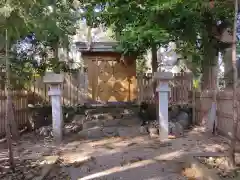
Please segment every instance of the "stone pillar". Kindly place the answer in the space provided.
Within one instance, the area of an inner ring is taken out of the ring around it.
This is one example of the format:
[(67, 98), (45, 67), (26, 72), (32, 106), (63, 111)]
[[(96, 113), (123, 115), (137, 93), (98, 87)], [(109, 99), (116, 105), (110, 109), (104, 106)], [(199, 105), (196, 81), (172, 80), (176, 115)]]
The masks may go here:
[(51, 98), (52, 112), (52, 122), (53, 132), (53, 136), (57, 142), (61, 142), (62, 138), (62, 134), (63, 120), (62, 110), (61, 97), (61, 92), (60, 85), (52, 85), (54, 84), (50, 85), (50, 89), (48, 93), (48, 94)]
[(48, 93), (50, 97), (51, 95), (52, 114), (52, 123), (53, 135), (55, 142), (60, 143), (62, 139), (62, 135), (63, 119), (62, 111), (61, 96), (61, 90), (60, 86), (62, 82), (63, 84), (64, 78), (63, 74), (47, 73), (44, 77), (44, 83), (49, 84), (50, 88), (49, 92)]
[(170, 91), (169, 84), (169, 80), (173, 78), (173, 74), (169, 72), (157, 72), (155, 73), (154, 74), (154, 79), (156, 80), (160, 80), (159, 84), (157, 86), (156, 91), (158, 92), (159, 102), (158, 116), (159, 118), (159, 129), (160, 139), (163, 140), (167, 140), (168, 138), (168, 129), (169, 125), (168, 120), (168, 103), (169, 95), (168, 95)]

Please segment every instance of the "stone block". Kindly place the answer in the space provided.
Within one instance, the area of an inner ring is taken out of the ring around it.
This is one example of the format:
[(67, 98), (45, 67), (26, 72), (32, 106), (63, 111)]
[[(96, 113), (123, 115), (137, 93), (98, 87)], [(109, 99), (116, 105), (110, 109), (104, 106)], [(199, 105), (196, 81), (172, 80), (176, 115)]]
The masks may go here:
[(170, 122), (169, 123), (169, 132), (172, 136), (173, 135), (177, 137), (180, 137), (184, 135), (184, 130), (181, 124), (177, 122), (176, 123)]
[(146, 126), (140, 126), (139, 130), (142, 135), (147, 135), (148, 133), (148, 131)]
[(98, 126), (102, 126), (103, 124), (101, 121), (97, 120), (91, 120), (93, 121), (88, 121), (83, 123), (83, 129), (87, 129), (92, 128)]
[(117, 127), (105, 127), (104, 129), (103, 127), (103, 132), (104, 136), (111, 137), (118, 136), (119, 135)]
[(183, 111), (182, 110), (176, 118), (177, 122), (181, 124), (184, 129), (187, 129), (190, 124), (189, 116), (188, 113), (187, 113)]
[(150, 127), (148, 128), (149, 134), (151, 137), (155, 137), (159, 135), (159, 131), (158, 128), (152, 127)]
[(96, 139), (104, 137), (103, 128), (101, 127), (93, 127), (95, 128), (85, 129), (83, 130), (78, 133), (78, 134), (81, 138)]
[(120, 119), (119, 125), (123, 126), (127, 126), (136, 125), (140, 123), (141, 122), (139, 118), (134, 118), (136, 117), (129, 119)]
[(73, 119), (72, 123), (77, 124), (83, 124), (86, 118), (86, 116), (82, 115), (75, 115)]
[(114, 126), (118, 126), (120, 123), (120, 119), (115, 119), (111, 120), (104, 120), (102, 121), (103, 123), (104, 128), (105, 127)]

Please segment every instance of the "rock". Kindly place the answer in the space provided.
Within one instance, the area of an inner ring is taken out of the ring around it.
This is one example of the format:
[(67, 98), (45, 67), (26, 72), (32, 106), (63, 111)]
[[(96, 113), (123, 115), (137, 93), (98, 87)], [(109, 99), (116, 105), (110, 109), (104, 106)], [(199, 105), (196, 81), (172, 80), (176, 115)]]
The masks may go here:
[(132, 118), (130, 119), (120, 119), (119, 124), (119, 125), (124, 126), (136, 125), (140, 123), (140, 119), (138, 118)]
[(177, 122), (177, 119), (176, 118), (173, 118), (168, 121), (173, 122), (175, 122), (173, 123)]
[(49, 174), (52, 169), (53, 169), (59, 158), (59, 156), (47, 156), (45, 157), (44, 158), (44, 165), (41, 171), (41, 175), (40, 176), (35, 178), (37, 180), (42, 180), (46, 178)]
[(169, 127), (169, 134), (173, 134), (173, 132), (175, 128), (175, 123), (171, 122), (169, 122), (168, 127), (169, 125), (168, 129)]
[(101, 119), (107, 120), (111, 120), (115, 119), (112, 114), (108, 113), (106, 113), (104, 114), (103, 115), (104, 118)]
[(148, 134), (148, 131), (146, 126), (140, 126), (139, 130), (141, 134), (146, 135)]
[(150, 126), (155, 128), (159, 129), (159, 122), (156, 120), (152, 121), (149, 123)]
[(88, 121), (84, 123), (83, 124), (83, 129), (87, 129), (92, 128), (98, 126), (102, 126), (102, 122), (98, 120), (90, 120), (92, 121)]
[(113, 116), (113, 119), (119, 119), (123, 118), (123, 114), (119, 113), (115, 113)]
[(104, 120), (102, 121), (103, 123), (104, 128), (105, 127), (114, 126), (118, 126), (120, 123), (120, 119), (114, 119), (110, 120)]
[(78, 135), (83, 138), (96, 139), (103, 137), (104, 137), (103, 128), (101, 127), (92, 127), (94, 128), (86, 129), (81, 130), (83, 131), (78, 132)]
[(25, 177), (26, 178), (24, 179), (31, 180), (36, 176), (30, 172), (28, 172), (24, 175)]
[(52, 127), (48, 126), (45, 126), (40, 128), (35, 132), (39, 133), (40, 136), (45, 136), (43, 137), (51, 136), (52, 132), (51, 134), (52, 130)]
[(151, 137), (154, 137), (159, 135), (159, 129), (155, 127), (150, 127), (148, 128), (149, 134)]
[(76, 133), (82, 130), (83, 129), (82, 124), (68, 124), (67, 126), (66, 124), (63, 130), (63, 131), (65, 135), (71, 133)]
[(101, 115), (98, 115), (98, 119), (101, 120), (103, 120), (105, 118), (103, 114), (99, 114)]
[(176, 122), (177, 123), (169, 122), (169, 134), (173, 135), (177, 137), (180, 137), (184, 135), (184, 130), (180, 123)]
[(123, 112), (125, 114), (134, 114), (134, 111), (131, 109), (124, 109)]
[(71, 133), (71, 128), (66, 128), (66, 126), (63, 130), (63, 134), (66, 135)]
[(77, 124), (83, 124), (86, 118), (84, 115), (75, 115), (73, 119), (72, 123)]
[(176, 137), (179, 137), (184, 136), (184, 129), (180, 123), (176, 122)]
[(186, 112), (182, 111), (181, 111), (177, 117), (176, 119), (178, 123), (180, 123), (184, 129), (187, 129), (190, 124), (189, 116)]
[(80, 131), (84, 128), (83, 127), (80, 123), (80, 125), (74, 125), (71, 130), (72, 133), (75, 133)]
[(176, 118), (179, 113), (179, 111), (180, 111), (178, 106), (172, 106), (170, 111), (169, 112), (169, 119), (171, 119)]
[(105, 127), (107, 128), (103, 128), (103, 132), (104, 136), (111, 137), (119, 136), (118, 135), (118, 129), (115, 127)]

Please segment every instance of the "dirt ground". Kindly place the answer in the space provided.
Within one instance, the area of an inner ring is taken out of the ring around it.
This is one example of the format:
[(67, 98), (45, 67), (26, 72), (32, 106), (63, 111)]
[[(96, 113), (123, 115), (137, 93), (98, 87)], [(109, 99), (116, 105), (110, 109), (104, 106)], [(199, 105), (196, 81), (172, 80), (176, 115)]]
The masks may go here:
[[(16, 159), (29, 159), (36, 160), (44, 156), (54, 155), (58, 155), (62, 165), (62, 170), (69, 174), (70, 178), (73, 180), (121, 180), (175, 180), (188, 179), (181, 175), (185, 158), (189, 153), (206, 152), (227, 152), (227, 145), (225, 140), (221, 136), (215, 137), (208, 135), (200, 128), (196, 128), (185, 134), (185, 137), (175, 139), (162, 142), (157, 138), (152, 138), (148, 136), (140, 134), (138, 125), (133, 127), (119, 127), (120, 137), (105, 138), (97, 140), (87, 140), (81, 139), (76, 135), (66, 138), (62, 144), (57, 146), (52, 141), (52, 139), (40, 139), (32, 133), (26, 134), (22, 136), (20, 142), (14, 148), (14, 154)], [(0, 159), (7, 158), (7, 150), (4, 144), (1, 144)]]

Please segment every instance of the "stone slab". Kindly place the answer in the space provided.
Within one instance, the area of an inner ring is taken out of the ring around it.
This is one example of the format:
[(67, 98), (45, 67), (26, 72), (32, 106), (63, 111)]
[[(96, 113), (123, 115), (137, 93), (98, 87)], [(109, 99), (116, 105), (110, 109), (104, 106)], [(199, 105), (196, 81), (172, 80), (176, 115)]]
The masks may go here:
[(173, 74), (170, 72), (155, 72), (154, 75), (153, 79), (154, 78), (155, 79), (164, 80), (168, 80), (173, 79)]
[(186, 168), (190, 168), (194, 170), (195, 171), (195, 175), (197, 175), (196, 179), (209, 180), (221, 180), (220, 178), (214, 170), (210, 169), (209, 169), (204, 165), (202, 164), (196, 159), (192, 156), (188, 156), (186, 159), (185, 166)]
[(94, 139), (98, 139), (104, 137), (103, 128), (101, 127), (93, 127), (95, 128), (85, 129), (83, 130), (78, 133), (78, 135), (82, 138)]
[(57, 161), (59, 158), (59, 156), (46, 156), (42, 159), (44, 159), (45, 164), (43, 164), (43, 166), (41, 174), (39, 177), (35, 178), (35, 180), (44, 180), (48, 175), (52, 169), (55, 165)]
[(99, 126), (102, 126), (103, 124), (101, 121), (97, 120), (92, 120), (90, 121), (84, 122), (83, 125), (83, 129), (87, 129), (92, 128)]
[(194, 157), (225, 157), (229, 155), (227, 153), (215, 152), (201, 152), (199, 153), (192, 153), (190, 154)]
[(104, 128), (105, 127), (118, 126), (120, 123), (120, 119), (114, 119), (112, 120), (104, 120), (102, 121), (103, 123)]
[(50, 72), (48, 72), (48, 74), (47, 72), (43, 78), (43, 82), (47, 84), (60, 84), (64, 82), (64, 75), (62, 74), (58, 74)]

